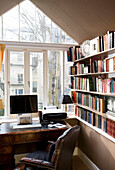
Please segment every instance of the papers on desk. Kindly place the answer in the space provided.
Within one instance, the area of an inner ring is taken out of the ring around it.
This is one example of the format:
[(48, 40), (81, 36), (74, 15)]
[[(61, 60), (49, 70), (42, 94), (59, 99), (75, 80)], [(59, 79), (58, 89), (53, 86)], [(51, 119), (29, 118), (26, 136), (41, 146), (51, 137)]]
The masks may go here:
[(63, 128), (67, 126), (65, 125), (60, 123), (57, 123), (53, 124), (48, 124), (48, 127), (51, 128)]
[(32, 128), (41, 127), (41, 124), (28, 124), (26, 125), (17, 125), (13, 126), (13, 129), (17, 129), (28, 128)]

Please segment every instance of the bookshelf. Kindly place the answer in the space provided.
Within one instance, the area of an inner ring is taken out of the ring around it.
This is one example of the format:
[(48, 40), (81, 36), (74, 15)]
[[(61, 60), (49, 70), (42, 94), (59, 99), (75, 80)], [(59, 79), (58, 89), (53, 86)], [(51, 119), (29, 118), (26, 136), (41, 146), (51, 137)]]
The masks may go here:
[[(71, 51), (70, 61), (74, 62), (73, 66), (71, 66), (69, 74), (70, 78), (71, 90), (71, 96), (74, 102), (75, 108), (75, 117), (80, 121), (84, 123), (97, 131), (108, 138), (115, 142), (115, 48), (114, 49), (112, 44), (112, 46), (107, 49), (98, 52), (94, 54), (90, 54), (90, 55), (86, 57), (82, 56), (80, 46), (75, 46), (68, 50)], [(115, 47), (115, 42), (114, 43), (114, 47)], [(113, 44), (113, 39), (112, 42)]]

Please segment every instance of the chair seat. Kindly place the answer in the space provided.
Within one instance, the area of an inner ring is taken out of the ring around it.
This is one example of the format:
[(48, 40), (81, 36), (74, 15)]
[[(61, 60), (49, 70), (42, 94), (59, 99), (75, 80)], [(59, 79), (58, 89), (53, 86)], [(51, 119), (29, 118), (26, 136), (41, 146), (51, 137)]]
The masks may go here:
[[(43, 160), (47, 161), (49, 153), (48, 155), (48, 152), (39, 150), (37, 150), (27, 155), (26, 157), (31, 158), (42, 160)], [(28, 166), (27, 165), (26, 170), (47, 170), (49, 169), (38, 167), (32, 167)]]
[[(35, 159), (47, 161), (51, 161), (51, 158), (55, 148), (55, 142), (51, 144), (49, 150), (50, 151), (47, 151), (37, 150), (27, 155), (26, 157)], [(31, 169), (32, 167), (27, 166), (26, 169), (27, 170), (49, 170), (47, 168), (35, 167), (34, 168), (35, 169)]]
[(31, 158), (40, 159), (38, 160), (43, 160), (47, 161), (48, 159), (48, 152), (39, 150), (37, 150), (27, 155), (26, 157)]

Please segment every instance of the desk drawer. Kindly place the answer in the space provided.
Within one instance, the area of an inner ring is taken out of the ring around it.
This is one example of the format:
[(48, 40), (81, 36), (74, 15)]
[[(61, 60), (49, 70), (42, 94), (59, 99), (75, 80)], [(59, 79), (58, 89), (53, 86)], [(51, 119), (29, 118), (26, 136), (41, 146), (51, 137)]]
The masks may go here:
[(6, 154), (1, 155), (0, 153), (0, 165), (12, 165), (13, 161), (13, 156), (9, 154), (10, 155)]
[(15, 135), (14, 138), (14, 142), (15, 144), (24, 143), (34, 142), (38, 139), (36, 139), (36, 134), (23, 134), (19, 135)]
[(0, 146), (0, 154), (8, 154), (12, 153), (12, 146)]
[(0, 136), (0, 146), (2, 144), (3, 145), (12, 144), (13, 139), (12, 136)]

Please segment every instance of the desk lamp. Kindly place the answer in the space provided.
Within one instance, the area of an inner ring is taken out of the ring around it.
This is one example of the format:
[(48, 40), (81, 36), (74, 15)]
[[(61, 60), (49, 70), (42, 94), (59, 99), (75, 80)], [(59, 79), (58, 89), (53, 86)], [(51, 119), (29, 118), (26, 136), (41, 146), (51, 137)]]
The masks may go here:
[(73, 103), (72, 100), (69, 95), (63, 95), (62, 105), (63, 104), (65, 104), (65, 112), (67, 112), (67, 104), (72, 104)]

